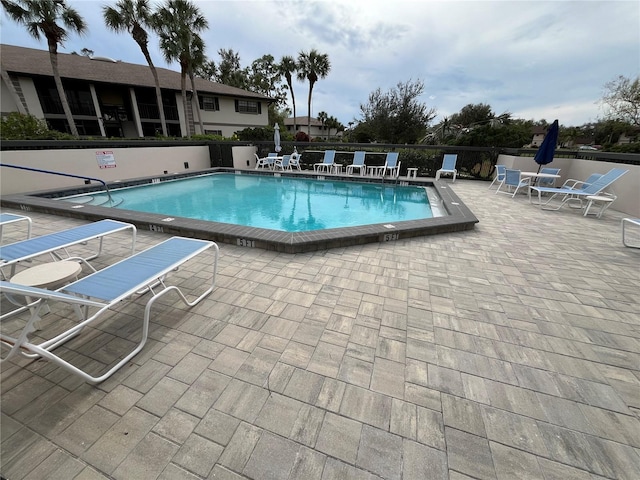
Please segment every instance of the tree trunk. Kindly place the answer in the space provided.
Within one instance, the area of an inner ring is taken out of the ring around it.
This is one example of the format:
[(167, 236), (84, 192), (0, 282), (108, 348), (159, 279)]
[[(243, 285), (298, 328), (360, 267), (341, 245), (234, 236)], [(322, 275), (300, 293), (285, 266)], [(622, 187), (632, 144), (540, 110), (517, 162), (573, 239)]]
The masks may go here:
[(308, 99), (308, 132), (309, 140), (311, 140), (310, 128), (311, 124), (311, 103), (312, 95), (313, 83), (310, 82), (309, 94)]
[(181, 75), (181, 92), (183, 104), (183, 111), (185, 126), (185, 132), (183, 132), (183, 136), (190, 137), (189, 126), (188, 111), (187, 107), (186, 84), (186, 71), (182, 70)]
[(197, 116), (200, 128), (200, 133), (203, 134), (205, 133), (199, 105), (199, 99), (194, 77), (193, 71), (190, 67), (189, 73), (193, 94), (196, 101), (196, 108)]
[(157, 71), (150, 56), (149, 52), (147, 48), (140, 46), (144, 55), (151, 70), (152, 74), (154, 78), (156, 95), (156, 99), (159, 110), (161, 125), (163, 136), (167, 137), (168, 133), (165, 115), (164, 110), (161, 90), (158, 76)]
[(292, 99), (293, 111), (294, 122), (293, 127), (294, 138), (297, 132), (296, 115), (296, 109), (295, 98), (292, 85), (291, 84), (289, 85)]
[(79, 136), (67, 98), (62, 83), (58, 70), (57, 53), (57, 48), (50, 44), (49, 47), (50, 58), (55, 82), (64, 112), (72, 134), (73, 136), (77, 137)]
[(134, 40), (139, 46), (151, 70), (154, 80), (157, 105), (159, 109), (159, 114), (163, 136), (167, 137), (168, 133), (160, 85), (157, 71), (148, 50), (148, 36), (145, 30), (141, 27), (139, 23), (135, 22), (131, 31), (132, 36)]

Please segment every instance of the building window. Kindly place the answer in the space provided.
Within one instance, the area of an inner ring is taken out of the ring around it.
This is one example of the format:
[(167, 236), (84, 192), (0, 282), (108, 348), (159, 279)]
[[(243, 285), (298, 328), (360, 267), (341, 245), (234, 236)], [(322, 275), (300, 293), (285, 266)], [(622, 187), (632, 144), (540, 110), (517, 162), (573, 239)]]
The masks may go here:
[(199, 109), (207, 111), (220, 111), (218, 98), (216, 97), (205, 95), (198, 95), (199, 99)]
[(242, 100), (235, 100), (235, 111), (241, 113), (257, 114), (261, 114), (261, 103), (256, 101)]
[(215, 135), (222, 136), (222, 130), (211, 130), (205, 129), (205, 134), (210, 135)]

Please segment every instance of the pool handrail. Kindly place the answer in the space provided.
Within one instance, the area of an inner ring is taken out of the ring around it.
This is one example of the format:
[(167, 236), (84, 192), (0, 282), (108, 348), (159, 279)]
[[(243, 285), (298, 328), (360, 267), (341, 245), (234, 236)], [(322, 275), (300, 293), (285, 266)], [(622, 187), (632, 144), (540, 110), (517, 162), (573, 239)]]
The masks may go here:
[(9, 164), (4, 163), (0, 163), (0, 167), (4, 166), (12, 168), (20, 169), (24, 170), (50, 174), (63, 176), (98, 182), (104, 186), (106, 192), (110, 203), (114, 203), (110, 193), (108, 186), (105, 181), (94, 177), (82, 176), (60, 172), (35, 168), (31, 167), (27, 167)]

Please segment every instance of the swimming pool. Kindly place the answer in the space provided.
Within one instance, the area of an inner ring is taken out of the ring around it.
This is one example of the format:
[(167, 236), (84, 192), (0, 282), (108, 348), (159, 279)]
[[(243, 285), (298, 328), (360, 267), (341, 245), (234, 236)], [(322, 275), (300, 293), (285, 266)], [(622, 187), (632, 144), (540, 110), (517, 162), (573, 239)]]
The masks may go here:
[[(432, 218), (447, 214), (438, 207), (438, 197), (433, 187), (385, 185), (378, 183), (359, 183), (336, 180), (314, 180), (306, 178), (280, 177), (260, 175), (242, 175), (221, 173), (111, 190), (111, 203), (104, 194), (92, 195), (83, 194), (62, 198), (60, 200), (84, 204), (104, 204), (115, 208), (174, 216), (289, 232), (299, 232)], [(434, 207), (430, 203), (429, 194)]]
[[(478, 220), (468, 207), (459, 199), (448, 183), (425, 178), (396, 180), (354, 177), (343, 175), (318, 175), (311, 171), (293, 172), (260, 172), (219, 167), (203, 171), (173, 174), (109, 183), (110, 189), (160, 183), (213, 173), (220, 174), (232, 174), (241, 183), (254, 176), (271, 176), (278, 179), (297, 178), (318, 181), (347, 182), (364, 186), (370, 184), (388, 189), (382, 192), (387, 205), (392, 205), (392, 195), (384, 195), (391, 192), (391, 187), (424, 187), (435, 194), (434, 202), (442, 215), (412, 220), (401, 220), (338, 228), (328, 228), (294, 232), (196, 219), (165, 213), (151, 213), (92, 205), (88, 203), (74, 203), (57, 200), (63, 197), (87, 195), (99, 196), (102, 187), (95, 184), (28, 194), (13, 194), (0, 197), (1, 206), (19, 209), (26, 212), (35, 211), (92, 221), (109, 218), (135, 224), (138, 228), (175, 235), (188, 236), (241, 246), (290, 253), (298, 253), (379, 242), (397, 241), (412, 237), (473, 229)], [(349, 195), (348, 206), (353, 205), (355, 196)], [(346, 194), (342, 199), (341, 209), (347, 204)], [(304, 192), (296, 201), (307, 201)], [(290, 191), (281, 190), (290, 196)]]

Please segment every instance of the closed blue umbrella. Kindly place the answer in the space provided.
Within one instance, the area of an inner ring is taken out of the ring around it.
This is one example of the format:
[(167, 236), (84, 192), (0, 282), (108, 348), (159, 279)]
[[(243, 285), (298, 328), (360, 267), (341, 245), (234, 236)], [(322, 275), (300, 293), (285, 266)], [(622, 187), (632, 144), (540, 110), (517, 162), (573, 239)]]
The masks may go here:
[(542, 165), (546, 165), (552, 162), (554, 157), (556, 146), (558, 141), (559, 129), (558, 120), (556, 119), (547, 132), (543, 141), (535, 155), (534, 159), (539, 166), (538, 170), (539, 172)]

